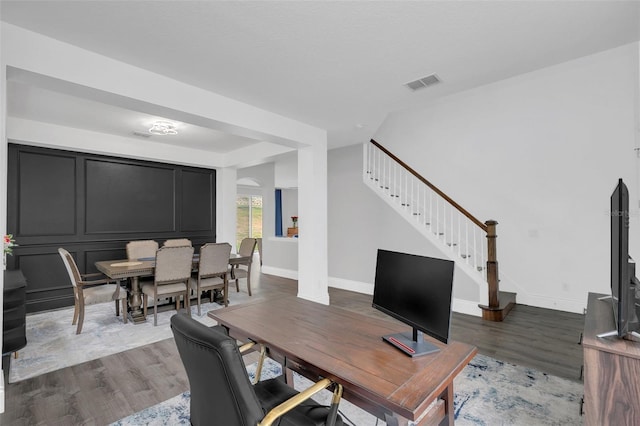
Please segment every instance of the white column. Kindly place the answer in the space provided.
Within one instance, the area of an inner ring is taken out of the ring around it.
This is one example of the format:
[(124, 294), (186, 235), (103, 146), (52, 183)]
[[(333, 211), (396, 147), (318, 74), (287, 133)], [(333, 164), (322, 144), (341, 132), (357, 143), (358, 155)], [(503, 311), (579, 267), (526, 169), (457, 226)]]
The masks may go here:
[(235, 167), (216, 169), (216, 228), (217, 242), (227, 242), (231, 244), (233, 253), (237, 251), (237, 247), (235, 247), (236, 239), (236, 219), (237, 212), (236, 208), (237, 188), (237, 171)]
[(324, 143), (317, 143), (312, 146), (302, 147), (298, 149), (298, 204), (299, 226), (300, 230), (298, 246), (298, 297), (329, 305), (328, 284), (327, 192), (327, 148), (325, 139)]

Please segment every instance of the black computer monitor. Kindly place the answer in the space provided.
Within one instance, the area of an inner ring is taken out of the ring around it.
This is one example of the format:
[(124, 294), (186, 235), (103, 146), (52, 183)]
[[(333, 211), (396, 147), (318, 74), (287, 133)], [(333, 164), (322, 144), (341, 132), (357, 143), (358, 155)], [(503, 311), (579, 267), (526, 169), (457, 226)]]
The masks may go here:
[(449, 336), (454, 265), (453, 261), (378, 249), (373, 301), (373, 307), (395, 318), (412, 327), (411, 332), (383, 336), (384, 340), (394, 345), (410, 356), (416, 356), (438, 351), (437, 346), (424, 340), (423, 332), (447, 344)]

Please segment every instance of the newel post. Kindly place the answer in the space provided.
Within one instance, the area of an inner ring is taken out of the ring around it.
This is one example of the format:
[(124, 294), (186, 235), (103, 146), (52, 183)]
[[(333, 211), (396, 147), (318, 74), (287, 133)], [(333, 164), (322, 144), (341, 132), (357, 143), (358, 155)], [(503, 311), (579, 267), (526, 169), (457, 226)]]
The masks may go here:
[(488, 306), (491, 308), (495, 308), (499, 307), (499, 288), (498, 267), (496, 241), (497, 237), (496, 230), (497, 221), (493, 220), (489, 220), (484, 223), (487, 227), (487, 241), (488, 245), (487, 260), (487, 279), (489, 290), (489, 297)]

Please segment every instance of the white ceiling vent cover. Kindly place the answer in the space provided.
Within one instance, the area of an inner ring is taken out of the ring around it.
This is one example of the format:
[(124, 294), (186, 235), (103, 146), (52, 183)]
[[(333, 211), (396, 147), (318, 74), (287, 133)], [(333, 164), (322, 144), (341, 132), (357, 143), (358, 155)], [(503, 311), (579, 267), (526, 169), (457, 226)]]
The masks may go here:
[(440, 78), (436, 74), (432, 74), (427, 76), (411, 82), (404, 84), (413, 91), (437, 84), (441, 82)]

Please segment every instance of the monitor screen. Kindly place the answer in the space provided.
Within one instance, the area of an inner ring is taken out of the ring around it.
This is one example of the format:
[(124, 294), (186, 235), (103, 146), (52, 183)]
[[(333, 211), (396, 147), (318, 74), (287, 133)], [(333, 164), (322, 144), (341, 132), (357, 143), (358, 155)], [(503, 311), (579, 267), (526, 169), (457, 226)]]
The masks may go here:
[(449, 336), (454, 265), (453, 261), (378, 249), (373, 301), (373, 306), (381, 311), (438, 340), (447, 343)]

